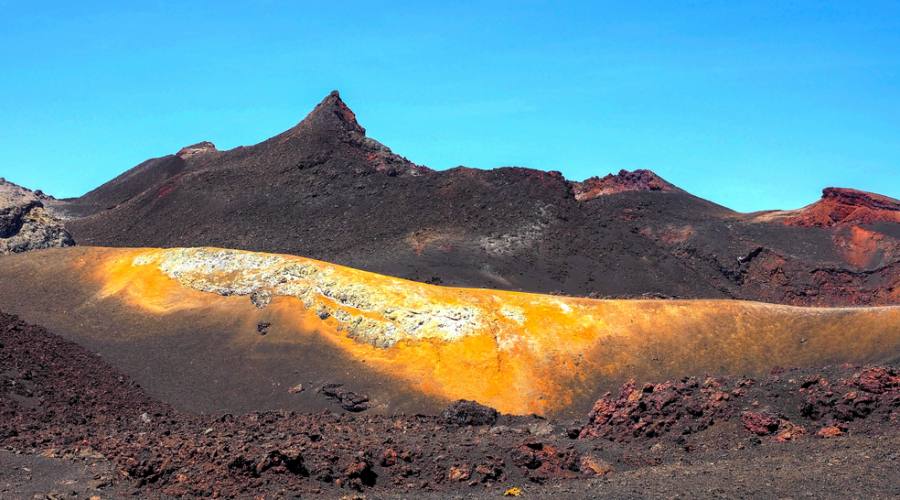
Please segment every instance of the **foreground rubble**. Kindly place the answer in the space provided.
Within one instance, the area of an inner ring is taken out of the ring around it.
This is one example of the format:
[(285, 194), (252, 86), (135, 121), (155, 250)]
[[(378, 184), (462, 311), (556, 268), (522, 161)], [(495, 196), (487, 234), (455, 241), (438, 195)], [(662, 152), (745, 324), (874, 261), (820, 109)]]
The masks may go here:
[[(354, 403), (347, 413), (262, 412), (243, 415), (198, 415), (182, 413), (153, 398), (97, 356), (38, 327), (25, 324), (13, 316), (0, 314), (0, 433), (0, 462), (20, 464), (6, 476), (8, 489), (31, 463), (86, 461), (87, 476), (77, 467), (68, 468), (87, 490), (103, 497), (124, 495), (225, 496), (317, 494), (342, 495), (356, 492), (378, 496), (413, 494), (499, 495), (506, 491), (582, 494), (601, 491), (620, 480), (667, 474), (686, 482), (699, 463), (718, 475), (735, 459), (761, 468), (772, 461), (790, 461), (815, 449), (819, 457), (839, 456), (848, 447), (868, 446), (874, 441), (896, 442), (900, 399), (900, 375), (894, 367), (834, 367), (816, 371), (779, 370), (762, 379), (693, 377), (653, 384), (626, 383), (616, 395), (608, 394), (598, 400), (586, 422), (554, 422), (535, 417), (510, 417), (468, 400), (452, 404), (442, 416), (374, 415)], [(881, 493), (897, 490), (896, 477), (869, 485)], [(358, 396), (339, 386), (327, 390), (352, 403)], [(898, 458), (877, 454), (883, 461), (868, 468), (874, 473)], [(745, 473), (764, 478), (769, 472), (752, 468)], [(43, 479), (29, 475), (30, 486)]]

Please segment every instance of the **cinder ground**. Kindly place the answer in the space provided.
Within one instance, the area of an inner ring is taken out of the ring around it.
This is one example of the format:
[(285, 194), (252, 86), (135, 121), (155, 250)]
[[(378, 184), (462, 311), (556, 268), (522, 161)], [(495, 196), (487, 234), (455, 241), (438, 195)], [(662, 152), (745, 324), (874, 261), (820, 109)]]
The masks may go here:
[[(30, 498), (37, 492), (50, 498), (96, 496), (103, 498), (219, 495), (281, 497), (303, 496), (393, 498), (497, 497), (516, 486), (525, 497), (739, 497), (892, 498), (900, 493), (897, 426), (900, 376), (895, 368), (832, 367), (821, 370), (782, 370), (762, 378), (689, 378), (652, 385), (628, 385), (599, 401), (591, 415), (574, 421), (549, 421), (534, 417), (494, 417), (486, 410), (470, 405), (435, 416), (326, 412), (253, 412), (241, 415), (186, 413), (147, 395), (138, 385), (84, 348), (8, 315), (0, 315), (0, 486), (4, 498)], [(777, 427), (755, 434), (745, 421), (747, 412), (778, 417)], [(841, 428), (834, 438), (816, 437), (820, 428)], [(478, 426), (453, 424), (467, 418)]]

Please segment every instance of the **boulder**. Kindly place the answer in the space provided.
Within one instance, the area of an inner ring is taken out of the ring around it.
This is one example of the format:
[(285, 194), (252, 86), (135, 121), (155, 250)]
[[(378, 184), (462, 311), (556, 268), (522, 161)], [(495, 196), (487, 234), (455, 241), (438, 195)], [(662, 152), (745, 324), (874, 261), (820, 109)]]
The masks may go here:
[(482, 405), (474, 401), (463, 400), (459, 400), (446, 408), (442, 414), (443, 420), (449, 424), (464, 426), (470, 426), (493, 425), (497, 421), (499, 414), (496, 410), (490, 407)]

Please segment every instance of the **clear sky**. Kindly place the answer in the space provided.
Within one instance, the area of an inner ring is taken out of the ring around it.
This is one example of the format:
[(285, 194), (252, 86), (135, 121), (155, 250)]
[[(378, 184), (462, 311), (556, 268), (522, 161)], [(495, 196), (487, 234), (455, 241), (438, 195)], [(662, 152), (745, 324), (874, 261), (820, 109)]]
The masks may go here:
[(690, 192), (741, 211), (798, 207), (816, 200), (824, 186), (856, 187), (900, 198), (900, 1), (670, 2), (374, 2), (227, 1), (51, 2), (0, 0), (0, 177), (61, 197), (79, 195), (147, 158), (171, 153), (190, 143), (211, 139), (221, 149), (255, 143), (292, 126), (332, 89), (339, 89), (371, 136), (418, 163), (440, 169), (460, 165), (484, 168), (511, 165), (557, 170), (576, 180), (621, 169), (648, 168)]

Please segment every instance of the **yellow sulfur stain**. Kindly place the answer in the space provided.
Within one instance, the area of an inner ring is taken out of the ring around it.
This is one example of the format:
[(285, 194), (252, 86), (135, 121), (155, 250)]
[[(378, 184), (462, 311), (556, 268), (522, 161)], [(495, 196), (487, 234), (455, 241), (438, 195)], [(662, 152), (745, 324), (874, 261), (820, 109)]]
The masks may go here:
[(384, 276), (299, 257), (215, 249), (90, 249), (81, 266), (100, 286), (97, 299), (116, 297), (148, 313), (163, 315), (186, 310), (201, 310), (228, 315), (237, 300), (249, 300), (250, 293), (272, 295), (266, 308), (295, 330), (297, 342), (314, 331), (354, 358), (429, 395), (450, 399), (474, 399), (504, 412), (548, 414), (561, 411), (580, 398), (596, 396), (598, 382), (608, 379), (664, 377), (709, 372), (743, 373), (764, 371), (776, 365), (795, 366), (878, 359), (900, 352), (900, 307), (815, 309), (726, 300), (595, 300), (492, 290), (440, 287)]

